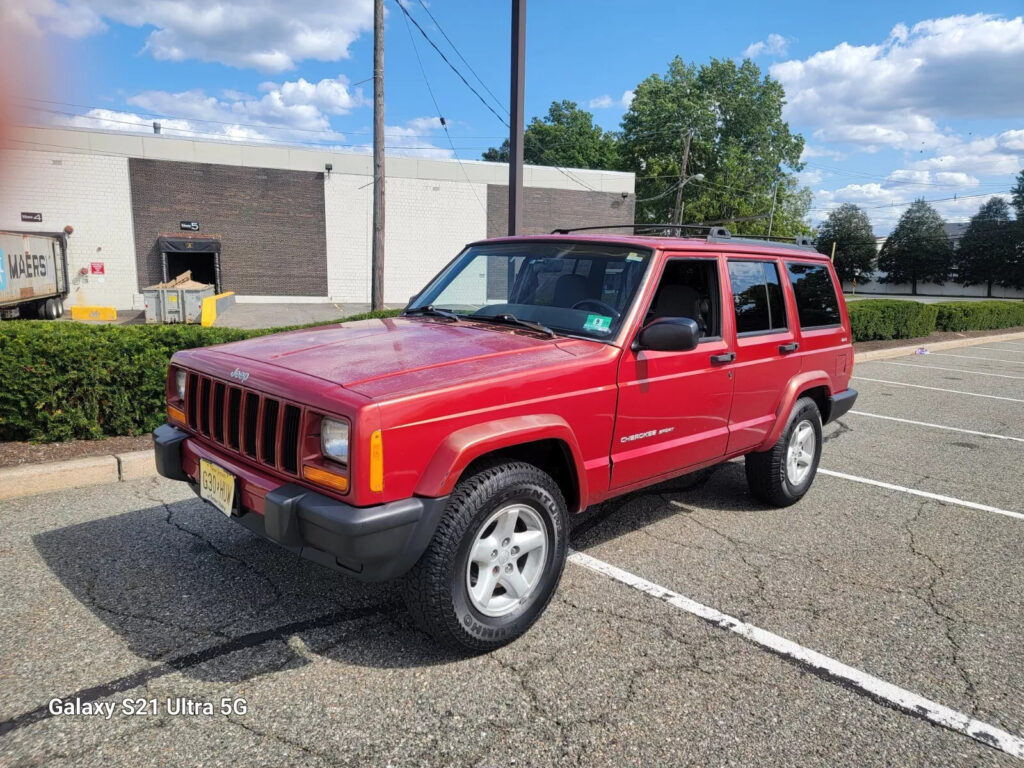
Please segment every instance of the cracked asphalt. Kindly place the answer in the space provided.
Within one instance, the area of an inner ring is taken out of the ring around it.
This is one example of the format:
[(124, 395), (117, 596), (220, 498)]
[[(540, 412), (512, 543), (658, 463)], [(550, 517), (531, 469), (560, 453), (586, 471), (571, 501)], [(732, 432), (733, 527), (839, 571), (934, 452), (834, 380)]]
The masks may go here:
[[(7, 501), (0, 514), (0, 765), (49, 765), (638, 766), (643, 765), (876, 766), (909, 765), (986, 766), (1020, 764), (1007, 754), (862, 695), (654, 598), (571, 564), (548, 611), (524, 638), (492, 654), (467, 657), (437, 648), (411, 626), (394, 585), (361, 584), (302, 560), (248, 533), (169, 480), (153, 479)], [(681, 479), (590, 509), (574, 522), (574, 548), (1013, 734), (1024, 735), (1024, 653), (1018, 636), (1024, 621), (1024, 521), (821, 474), (802, 503), (781, 511), (758, 506), (747, 493), (741, 462), (730, 462), (696, 480)], [(1024, 343), (988, 344), (998, 350), (955, 349), (964, 359), (928, 355), (857, 365), (856, 376), (991, 395), (987, 398), (860, 380), (857, 412), (826, 428), (822, 468), (1022, 513), (1022, 443), (880, 419), (881, 415), (1024, 439)], [(159, 701), (158, 715), (50, 715), (48, 701), (77, 696), (90, 702)], [(170, 716), (163, 702), (180, 698), (215, 704), (245, 700), (245, 712)]]

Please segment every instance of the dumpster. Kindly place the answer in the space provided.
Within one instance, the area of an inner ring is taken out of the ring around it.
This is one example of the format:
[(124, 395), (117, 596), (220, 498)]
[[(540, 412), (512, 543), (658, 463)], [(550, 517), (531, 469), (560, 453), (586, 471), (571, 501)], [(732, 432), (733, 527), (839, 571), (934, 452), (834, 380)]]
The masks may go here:
[(187, 271), (169, 281), (144, 288), (142, 292), (145, 303), (145, 319), (147, 323), (197, 323), (201, 321), (203, 299), (215, 295), (215, 287), (192, 280), (191, 271)]

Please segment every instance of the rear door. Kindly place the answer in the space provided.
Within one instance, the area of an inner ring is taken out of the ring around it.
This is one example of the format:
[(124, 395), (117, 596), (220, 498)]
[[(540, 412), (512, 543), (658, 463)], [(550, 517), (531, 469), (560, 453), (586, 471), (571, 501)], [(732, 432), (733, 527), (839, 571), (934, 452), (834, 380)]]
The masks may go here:
[(769, 257), (730, 255), (726, 262), (736, 337), (735, 388), (730, 420), (729, 453), (745, 450), (761, 444), (774, 424), (781, 394), (789, 380), (801, 370), (796, 324), (788, 307), (784, 286), (785, 274), (779, 260)]
[(702, 336), (696, 349), (678, 352), (624, 349), (620, 364), (618, 406), (611, 452), (613, 488), (620, 488), (722, 457), (727, 447), (729, 410), (732, 398), (732, 315), (722, 311), (725, 299), (720, 256), (703, 254), (691, 257), (669, 255), (664, 265), (657, 289), (646, 311), (647, 322), (655, 317), (688, 316), (698, 321)]
[(821, 371), (830, 376), (847, 377), (852, 361), (852, 351), (850, 334), (844, 324), (833, 270), (826, 260), (806, 260), (785, 258), (784, 265), (793, 296), (799, 329), (800, 354), (803, 371)]

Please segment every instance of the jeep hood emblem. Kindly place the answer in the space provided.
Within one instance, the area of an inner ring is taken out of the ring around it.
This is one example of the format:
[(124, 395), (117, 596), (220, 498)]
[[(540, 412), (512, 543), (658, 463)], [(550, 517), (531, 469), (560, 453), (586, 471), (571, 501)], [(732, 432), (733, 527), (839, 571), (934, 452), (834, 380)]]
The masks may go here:
[(241, 369), (236, 367), (229, 375), (230, 377), (239, 380), (242, 384), (250, 377), (249, 373), (241, 370)]

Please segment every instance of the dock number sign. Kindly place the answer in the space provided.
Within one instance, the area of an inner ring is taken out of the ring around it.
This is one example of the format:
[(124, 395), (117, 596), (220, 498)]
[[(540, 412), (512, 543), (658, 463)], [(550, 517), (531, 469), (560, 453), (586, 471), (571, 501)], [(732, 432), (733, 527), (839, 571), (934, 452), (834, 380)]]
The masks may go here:
[(185, 231), (199, 231), (200, 226), (198, 221), (180, 221), (180, 230)]
[(42, 223), (43, 219), (41, 212), (21, 212), (20, 217), (22, 222)]

